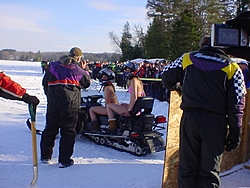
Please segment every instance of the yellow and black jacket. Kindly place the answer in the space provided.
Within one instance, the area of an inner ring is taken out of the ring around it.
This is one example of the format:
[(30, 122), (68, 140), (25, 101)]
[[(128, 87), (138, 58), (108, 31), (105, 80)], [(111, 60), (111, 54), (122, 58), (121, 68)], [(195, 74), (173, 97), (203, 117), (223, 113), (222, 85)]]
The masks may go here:
[(180, 83), (182, 87), (182, 99), (181, 108), (184, 110), (190, 108), (202, 109), (218, 113), (224, 114), (228, 116), (229, 123), (231, 127), (241, 126), (242, 122), (241, 121), (243, 113), (245, 96), (246, 92), (245, 88), (244, 77), (241, 70), (237, 64), (233, 62), (227, 55), (220, 50), (210, 47), (204, 47), (197, 51), (189, 53), (183, 55), (172, 63), (166, 66), (162, 74), (162, 79), (164, 87), (171, 89), (175, 87), (176, 83)]

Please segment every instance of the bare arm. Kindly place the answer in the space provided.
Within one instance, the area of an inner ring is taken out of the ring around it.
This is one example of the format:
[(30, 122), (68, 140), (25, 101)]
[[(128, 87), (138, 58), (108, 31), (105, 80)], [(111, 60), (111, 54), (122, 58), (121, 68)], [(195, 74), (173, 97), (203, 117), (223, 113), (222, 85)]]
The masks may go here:
[(132, 90), (130, 98), (130, 101), (128, 107), (129, 112), (131, 110), (132, 110), (136, 100), (137, 100), (138, 96), (137, 98), (138, 88), (138, 81), (137, 83), (135, 78), (134, 77), (131, 81), (131, 85), (129, 86), (133, 89)]
[(105, 107), (106, 107), (110, 100), (110, 90), (107, 85), (104, 90), (105, 102)]
[(113, 98), (117, 96), (116, 95), (113, 87), (111, 86), (106, 86), (104, 90), (105, 96), (105, 106), (106, 108), (107, 104), (112, 103), (114, 103), (115, 98)]

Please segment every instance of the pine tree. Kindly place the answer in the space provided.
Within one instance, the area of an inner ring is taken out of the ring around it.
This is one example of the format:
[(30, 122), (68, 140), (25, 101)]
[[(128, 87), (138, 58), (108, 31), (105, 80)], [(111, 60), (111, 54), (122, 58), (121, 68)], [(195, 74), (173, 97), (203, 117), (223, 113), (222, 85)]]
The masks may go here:
[(132, 41), (132, 34), (130, 32), (130, 27), (129, 22), (126, 22), (124, 26), (121, 40), (120, 46), (122, 54), (122, 58), (120, 59), (123, 61), (127, 61), (125, 60), (131, 59), (131, 54), (132, 44), (131, 39)]
[(175, 20), (172, 31), (171, 32), (170, 51), (170, 59), (173, 60), (175, 59), (184, 53), (198, 49), (198, 44), (201, 37), (197, 27), (197, 24), (194, 22), (193, 17), (189, 10), (185, 10), (184, 12), (180, 14), (180, 18)]
[(145, 37), (145, 42), (144, 46), (145, 56), (147, 58), (155, 58), (166, 57), (167, 52), (166, 43), (166, 42), (165, 21), (163, 20), (159, 17), (155, 17), (152, 24), (151, 23), (149, 27), (147, 33)]

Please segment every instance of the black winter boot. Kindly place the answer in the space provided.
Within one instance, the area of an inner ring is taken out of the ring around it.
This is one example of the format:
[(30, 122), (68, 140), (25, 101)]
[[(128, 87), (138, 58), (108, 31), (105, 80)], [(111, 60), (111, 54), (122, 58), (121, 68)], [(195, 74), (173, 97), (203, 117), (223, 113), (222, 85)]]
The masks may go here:
[(74, 160), (72, 159), (70, 159), (69, 162), (65, 163), (61, 163), (63, 162), (59, 163), (59, 168), (66, 168), (74, 164)]
[(99, 132), (100, 130), (100, 129), (99, 125), (98, 120), (92, 120), (92, 127), (90, 131), (88, 132)]

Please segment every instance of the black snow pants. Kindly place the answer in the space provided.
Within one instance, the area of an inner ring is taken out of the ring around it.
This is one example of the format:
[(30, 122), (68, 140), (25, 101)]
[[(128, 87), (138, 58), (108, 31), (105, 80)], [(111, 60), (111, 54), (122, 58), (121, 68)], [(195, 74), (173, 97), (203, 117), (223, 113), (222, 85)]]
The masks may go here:
[(220, 186), (220, 180), (219, 176), (221, 159), (224, 151), (224, 143), (227, 131), (227, 121), (225, 115), (212, 112), (201, 109), (191, 109), (185, 110), (184, 108), (183, 114), (181, 119), (180, 132), (180, 149), (179, 154), (180, 160), (178, 174), (178, 188), (214, 188)]
[(52, 104), (48, 104), (47, 108), (46, 119), (46, 126), (42, 134), (40, 145), (41, 149), (41, 158), (47, 159), (51, 159), (52, 156), (55, 139), (60, 129), (61, 138), (60, 136), (59, 151), (59, 155), (58, 162), (61, 163), (70, 163), (70, 157), (71, 157), (73, 153), (76, 134), (76, 130), (75, 129), (77, 124), (78, 118), (78, 113), (79, 109), (75, 108), (68, 109), (57, 107), (56, 105)]

